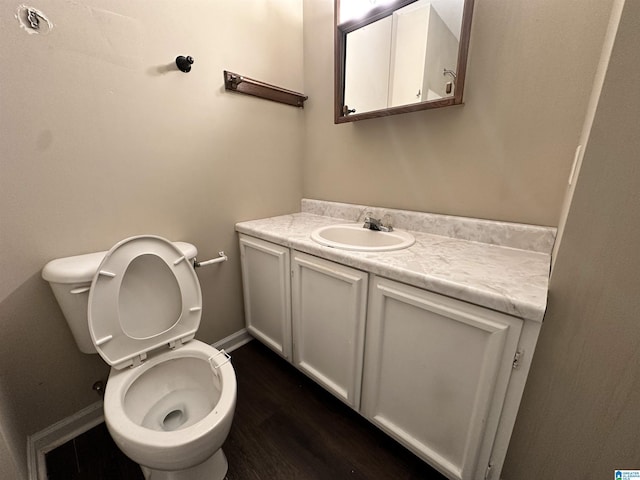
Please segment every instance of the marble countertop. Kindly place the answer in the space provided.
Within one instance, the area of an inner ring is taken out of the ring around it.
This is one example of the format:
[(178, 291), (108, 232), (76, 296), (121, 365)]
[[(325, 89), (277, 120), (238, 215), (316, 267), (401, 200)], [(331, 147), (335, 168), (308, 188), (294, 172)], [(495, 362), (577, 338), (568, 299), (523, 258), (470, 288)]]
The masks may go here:
[(418, 231), (411, 231), (416, 240), (414, 245), (406, 249), (386, 252), (367, 252), (347, 251), (320, 245), (313, 241), (310, 236), (312, 231), (319, 227), (347, 222), (341, 218), (302, 212), (257, 220), (241, 222), (235, 225), (238, 232), (372, 273), (528, 320), (542, 321), (546, 306), (551, 257), (549, 253), (481, 242)]

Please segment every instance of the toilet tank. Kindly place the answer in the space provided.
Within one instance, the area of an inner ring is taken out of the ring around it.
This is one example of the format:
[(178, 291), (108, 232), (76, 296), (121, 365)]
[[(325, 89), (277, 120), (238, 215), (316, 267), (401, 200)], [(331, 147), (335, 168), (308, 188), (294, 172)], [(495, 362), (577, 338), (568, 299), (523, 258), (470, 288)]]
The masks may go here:
[[(63, 258), (53, 260), (46, 264), (42, 272), (43, 279), (48, 281), (65, 317), (80, 351), (88, 354), (97, 353), (90, 335), (88, 325), (88, 302), (89, 292), (92, 280), (107, 251), (98, 252)], [(197, 249), (194, 245), (183, 242), (174, 242), (175, 247), (179, 248), (188, 259), (193, 260), (197, 254)]]

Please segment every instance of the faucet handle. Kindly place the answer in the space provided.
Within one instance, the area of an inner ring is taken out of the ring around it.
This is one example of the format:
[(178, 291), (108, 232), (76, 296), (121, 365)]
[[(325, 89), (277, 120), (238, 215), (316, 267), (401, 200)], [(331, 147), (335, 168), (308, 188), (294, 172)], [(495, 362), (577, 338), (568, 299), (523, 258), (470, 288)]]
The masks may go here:
[(373, 230), (380, 230), (381, 220), (374, 218), (372, 212), (366, 212), (365, 215), (363, 228), (365, 228)]
[(381, 230), (389, 232), (393, 231), (392, 221), (393, 223), (392, 216), (389, 214), (385, 214), (380, 222), (381, 226)]

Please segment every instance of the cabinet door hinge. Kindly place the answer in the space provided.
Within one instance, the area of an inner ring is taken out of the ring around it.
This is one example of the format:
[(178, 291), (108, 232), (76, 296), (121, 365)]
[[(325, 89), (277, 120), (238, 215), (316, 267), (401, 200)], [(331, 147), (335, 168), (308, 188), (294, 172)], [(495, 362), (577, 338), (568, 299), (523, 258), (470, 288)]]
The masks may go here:
[(517, 350), (514, 356), (513, 362), (512, 365), (513, 369), (515, 369), (519, 368), (521, 363), (523, 352), (522, 350)]
[(493, 465), (490, 462), (487, 466), (484, 477), (484, 480), (489, 480), (489, 476), (490, 477)]

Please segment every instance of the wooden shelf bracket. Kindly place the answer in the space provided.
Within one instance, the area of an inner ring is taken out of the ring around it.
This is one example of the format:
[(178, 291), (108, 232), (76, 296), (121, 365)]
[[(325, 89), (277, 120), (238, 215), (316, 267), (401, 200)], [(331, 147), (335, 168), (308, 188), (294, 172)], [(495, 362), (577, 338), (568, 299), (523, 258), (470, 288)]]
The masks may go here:
[(225, 90), (251, 95), (286, 104), (302, 108), (304, 107), (304, 101), (309, 98), (302, 94), (288, 90), (235, 73), (224, 70), (224, 78)]

